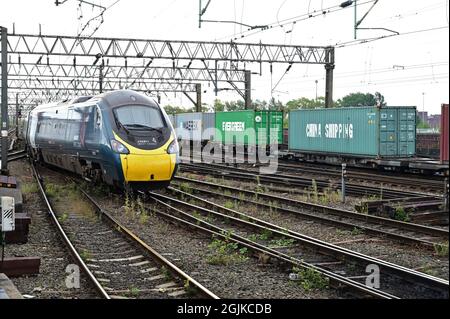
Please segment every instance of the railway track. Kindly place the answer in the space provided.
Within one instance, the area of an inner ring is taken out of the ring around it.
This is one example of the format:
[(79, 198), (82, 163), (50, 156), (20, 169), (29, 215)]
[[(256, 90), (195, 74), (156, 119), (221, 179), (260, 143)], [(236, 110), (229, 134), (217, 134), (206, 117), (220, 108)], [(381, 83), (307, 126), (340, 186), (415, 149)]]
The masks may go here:
[[(227, 241), (234, 242), (263, 256), (281, 261), (291, 266), (319, 273), (329, 279), (333, 287), (346, 287), (359, 297), (394, 298), (448, 298), (448, 281), (428, 275), (336, 246), (289, 230), (244, 214), (235, 212), (224, 213), (226, 208), (169, 186), (170, 195), (159, 194), (154, 192), (150, 193), (149, 198), (165, 211), (159, 210), (152, 206), (152, 210), (174, 221), (212, 235)], [(291, 245), (283, 246), (272, 246), (264, 240), (249, 239), (251, 234), (269, 232), (273, 238), (288, 240)], [(368, 269), (379, 269), (380, 288), (369, 284), (371, 278)], [(200, 204), (192, 204), (193, 201)]]
[[(397, 172), (372, 172), (362, 169), (351, 167), (347, 167), (347, 180), (368, 183), (374, 183), (383, 186), (391, 186), (416, 191), (435, 193), (439, 194), (445, 192), (445, 178), (438, 176), (429, 176), (422, 178), (416, 174), (401, 174)], [(278, 159), (277, 169), (277, 173), (310, 174), (320, 176), (325, 176), (340, 181), (341, 177), (341, 169), (325, 164), (317, 164), (298, 162), (292, 163), (292, 161)], [(240, 168), (264, 167), (266, 164), (258, 164), (239, 163)], [(194, 152), (192, 155), (195, 160), (202, 163), (202, 154)], [(229, 162), (233, 162), (232, 157)]]
[[(228, 166), (223, 164), (213, 164), (189, 163), (183, 162), (180, 168), (182, 171), (193, 172), (244, 181), (251, 181), (261, 183), (265, 185), (277, 185), (293, 187), (293, 186), (304, 189), (310, 188), (313, 184), (313, 180), (319, 191), (322, 191), (328, 188), (337, 189), (335, 185), (326, 180), (305, 178), (293, 175), (281, 174), (261, 174), (256, 170), (244, 169), (232, 166)], [(385, 199), (390, 199), (406, 197), (421, 197), (427, 194), (402, 190), (386, 189), (387, 188), (368, 186), (350, 183), (346, 183), (346, 193), (350, 195), (359, 196), (376, 196)]]
[[(412, 189), (417, 189), (428, 192), (441, 193), (444, 191), (444, 186), (445, 180), (442, 178), (419, 178), (416, 176), (399, 176), (391, 174), (388, 175), (379, 173), (377, 174), (360, 171), (351, 168), (347, 170), (347, 176), (348, 180), (368, 182), (399, 187), (404, 187)], [(326, 176), (337, 179), (341, 178), (341, 170), (323, 166), (319, 167), (313, 166), (308, 166), (297, 164), (292, 164), (278, 163), (278, 170), (281, 172), (291, 172), (301, 174), (316, 174)]]
[(53, 210), (52, 205), (46, 192), (46, 188), (37, 169), (33, 165), (33, 171), (42, 196), (47, 206), (49, 214), (57, 229), (76, 261), (101, 296), (107, 299), (142, 298), (211, 298), (217, 299), (218, 297), (176, 266), (139, 238), (98, 205), (86, 192), (80, 189), (85, 198), (96, 212), (91, 215), (87, 213), (58, 213)]
[(226, 199), (259, 207), (274, 210), (278, 212), (322, 223), (352, 230), (356, 228), (361, 230), (368, 234), (371, 234), (413, 244), (420, 244), (434, 249), (434, 245), (440, 245), (447, 241), (449, 234), (448, 230), (410, 223), (395, 220), (326, 206), (288, 198), (282, 195), (274, 195), (208, 182), (200, 181), (195, 179), (177, 176), (175, 179), (177, 187), (181, 186), (183, 182), (195, 185), (191, 189), (193, 192), (202, 194), (210, 197), (221, 197)]

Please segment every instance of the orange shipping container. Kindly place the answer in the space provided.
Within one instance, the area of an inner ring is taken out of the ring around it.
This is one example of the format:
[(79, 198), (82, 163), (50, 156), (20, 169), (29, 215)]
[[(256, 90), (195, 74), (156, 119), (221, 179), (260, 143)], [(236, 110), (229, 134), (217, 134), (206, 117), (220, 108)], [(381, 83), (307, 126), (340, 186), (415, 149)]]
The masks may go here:
[(441, 129), (440, 151), (440, 158), (441, 162), (448, 162), (449, 160), (449, 104), (442, 104), (441, 109), (441, 126), (440, 131)]

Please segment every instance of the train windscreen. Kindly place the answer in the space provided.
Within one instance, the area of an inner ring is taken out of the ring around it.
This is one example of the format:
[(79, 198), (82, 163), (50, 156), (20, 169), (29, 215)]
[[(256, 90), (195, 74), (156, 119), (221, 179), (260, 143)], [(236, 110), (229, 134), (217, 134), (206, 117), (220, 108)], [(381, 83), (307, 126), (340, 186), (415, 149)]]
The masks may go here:
[(126, 106), (119, 107), (114, 110), (114, 114), (117, 121), (128, 129), (142, 129), (144, 130), (149, 128), (156, 129), (160, 129), (167, 126), (166, 125), (161, 112), (159, 108), (150, 106), (134, 105), (128, 105)]

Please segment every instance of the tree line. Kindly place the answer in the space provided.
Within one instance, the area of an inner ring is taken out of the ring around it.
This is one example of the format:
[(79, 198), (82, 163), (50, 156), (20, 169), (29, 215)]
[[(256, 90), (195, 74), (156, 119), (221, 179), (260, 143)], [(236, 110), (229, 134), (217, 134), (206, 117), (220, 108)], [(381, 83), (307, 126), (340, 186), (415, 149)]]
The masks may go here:
[[(302, 97), (300, 98), (291, 100), (284, 104), (280, 101), (273, 98), (268, 101), (255, 99), (257, 100), (252, 101), (252, 108), (259, 110), (275, 110), (287, 112), (296, 109), (304, 109), (323, 108), (325, 105), (325, 97), (319, 97), (316, 99), (311, 99)], [(333, 102), (332, 107), (372, 106), (380, 105), (382, 106), (386, 105), (384, 97), (381, 93), (377, 92), (375, 94), (358, 92), (349, 94)], [(230, 101), (226, 101), (224, 102), (219, 99), (215, 99), (212, 105), (204, 103), (202, 105), (202, 112), (212, 112), (245, 110), (244, 100)], [(164, 108), (168, 114), (173, 114), (191, 112), (195, 112), (195, 106), (188, 109), (179, 106), (167, 105)]]

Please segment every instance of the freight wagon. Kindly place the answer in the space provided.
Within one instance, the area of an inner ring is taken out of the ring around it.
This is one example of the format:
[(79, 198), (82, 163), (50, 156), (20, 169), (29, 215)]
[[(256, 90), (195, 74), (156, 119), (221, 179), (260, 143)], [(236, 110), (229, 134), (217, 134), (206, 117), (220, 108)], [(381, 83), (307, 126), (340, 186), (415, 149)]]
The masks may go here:
[(281, 149), (287, 149), (288, 147), (288, 138), (289, 130), (288, 128), (284, 128), (283, 131), (283, 140), (282, 147), (279, 148)]
[(243, 145), (251, 148), (261, 146), (268, 146), (276, 144), (282, 144), (283, 140), (283, 113), (278, 111), (260, 110), (262, 111), (248, 110), (225, 112), (216, 112), (215, 122), (216, 132), (215, 141), (223, 145)]
[(380, 159), (387, 161), (393, 159), (414, 157), (416, 148), (416, 107), (354, 107), (306, 110), (294, 110), (289, 113), (289, 151), (293, 153), (295, 157), (306, 160), (324, 162), (339, 163), (345, 161), (346, 163), (376, 166), (380, 164)]
[(174, 127), (178, 137), (180, 139), (184, 142), (189, 141), (200, 143), (204, 143), (214, 138), (215, 118), (215, 113), (206, 113), (197, 112), (193, 113), (182, 113), (174, 115)]
[(440, 155), (440, 133), (432, 132), (424, 132), (417, 130), (416, 139), (416, 155), (422, 157), (434, 158), (438, 159)]
[(439, 149), (440, 149), (439, 160), (428, 160), (416, 159), (408, 164), (408, 170), (412, 172), (417, 172), (423, 174), (435, 174), (437, 173), (445, 176), (449, 176), (449, 113), (448, 104), (441, 104), (441, 119)]

